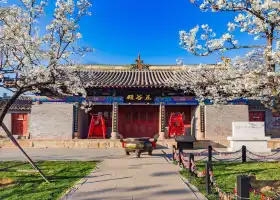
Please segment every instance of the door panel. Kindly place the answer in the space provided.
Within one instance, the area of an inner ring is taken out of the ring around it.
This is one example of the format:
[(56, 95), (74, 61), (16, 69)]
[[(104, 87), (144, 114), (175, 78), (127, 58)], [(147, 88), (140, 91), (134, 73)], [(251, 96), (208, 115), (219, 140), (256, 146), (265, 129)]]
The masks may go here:
[(125, 138), (130, 137), (152, 137), (156, 134), (158, 133), (158, 120), (159, 120), (158, 116), (159, 108), (156, 106), (148, 106), (144, 105), (138, 106), (140, 105), (134, 106), (119, 106), (119, 133), (123, 135)]
[(12, 121), (12, 132), (14, 135), (27, 136), (28, 134), (28, 114), (20, 114), (14, 113), (11, 115)]

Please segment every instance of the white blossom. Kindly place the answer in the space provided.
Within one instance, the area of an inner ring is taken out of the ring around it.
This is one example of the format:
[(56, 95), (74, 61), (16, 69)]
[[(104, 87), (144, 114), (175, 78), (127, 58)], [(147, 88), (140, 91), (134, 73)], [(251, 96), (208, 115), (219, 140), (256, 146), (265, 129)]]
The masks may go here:
[(81, 39), (82, 38), (82, 34), (78, 32), (76, 35), (77, 40), (78, 39)]
[(280, 40), (276, 42), (276, 51), (280, 52)]
[(228, 25), (228, 31), (234, 31), (236, 27), (237, 26), (233, 23), (229, 22)]
[[(189, 31), (180, 31), (180, 44), (182, 48), (198, 56), (206, 56), (215, 52), (224, 53), (231, 50), (247, 49), (247, 55), (242, 54), (238, 57), (227, 61), (223, 60), (222, 62), (217, 64), (218, 68), (210, 69), (204, 66), (197, 68), (195, 72), (191, 71), (188, 73), (196, 73), (193, 77), (197, 77), (191, 82), (183, 82), (179, 84), (181, 89), (193, 91), (200, 101), (207, 99), (211, 100), (215, 103), (224, 103), (232, 99), (244, 98), (260, 100), (268, 107), (280, 111), (280, 87), (280, 77), (279, 73), (275, 71), (277, 65), (280, 65), (280, 4), (279, 0), (256, 0), (252, 1), (240, 0), (197, 0), (196, 4), (202, 11), (223, 12), (232, 12), (237, 13), (233, 21), (227, 23), (227, 31), (220, 36), (216, 36), (214, 31), (207, 25), (196, 26)], [(237, 30), (248, 34), (248, 37), (252, 36), (254, 40), (258, 40), (259, 44), (242, 44), (236, 39), (234, 34)]]
[(82, 37), (82, 33), (78, 32), (79, 27), (78, 23), (83, 17), (89, 13), (88, 9), (91, 5), (89, 1), (85, 0), (57, 0), (55, 6), (53, 13), (53, 17), (45, 30), (41, 30), (37, 22), (44, 17), (44, 8), (48, 5), (46, 1), (35, 2), (30, 0), (23, 0), (22, 4), (16, 5), (0, 4), (0, 52), (1, 60), (0, 64), (2, 69), (14, 70), (13, 78), (17, 75), (17, 79), (12, 89), (16, 92), (24, 88), (24, 91), (42, 92), (47, 91), (54, 95), (79, 95), (86, 96), (85, 84), (79, 79), (79, 71), (75, 71), (71, 69), (72, 65), (71, 57), (75, 54), (82, 55), (86, 52), (91, 51), (87, 48), (76, 47), (76, 41)]

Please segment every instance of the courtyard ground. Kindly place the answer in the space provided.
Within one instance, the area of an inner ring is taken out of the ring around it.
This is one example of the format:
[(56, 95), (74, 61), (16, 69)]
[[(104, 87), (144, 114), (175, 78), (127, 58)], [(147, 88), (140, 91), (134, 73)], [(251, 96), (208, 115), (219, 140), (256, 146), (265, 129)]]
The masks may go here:
[[(195, 195), (201, 195), (199, 194), (194, 194), (190, 188), (186, 186), (184, 182), (180, 178), (177, 166), (172, 165), (163, 154), (161, 150), (155, 150), (153, 156), (149, 156), (144, 153), (139, 160), (134, 154), (126, 156), (123, 149), (29, 149), (25, 149), (34, 160), (103, 160), (98, 167), (98, 171), (93, 171), (78, 188), (68, 194), (64, 199), (79, 200), (110, 200), (138, 200), (143, 199), (154, 200), (158, 199), (163, 200), (181, 200), (185, 199), (192, 200), (203, 199)], [(0, 160), (25, 160), (17, 149), (8, 149), (0, 149)]]
[(193, 200), (202, 199), (196, 197), (192, 191), (182, 181), (179, 175), (178, 168), (165, 160), (164, 156), (157, 150), (154, 155), (150, 156), (146, 154), (141, 155), (140, 159), (136, 158), (134, 154), (127, 156), (122, 156), (122, 158), (116, 158), (106, 159), (101, 164), (98, 170), (90, 175), (85, 183), (74, 193), (67, 199), (76, 200), (172, 200), (185, 200), (183, 199)]
[[(123, 155), (123, 149), (118, 148), (98, 149), (92, 149), (72, 148), (24, 148), (24, 149), (32, 159), (37, 160), (78, 160), (83, 161), (102, 160), (107, 158), (116, 157)], [(25, 161), (25, 159), (20, 151), (16, 148), (0, 148), (0, 160), (3, 161)]]
[[(145, 154), (138, 160), (134, 154), (126, 156), (123, 149), (119, 148), (99, 149), (88, 149), (70, 148), (68, 149), (30, 148), (24, 150), (35, 160), (77, 160), (81, 161), (92, 160), (99, 160), (104, 161), (99, 164), (99, 169), (93, 172), (87, 177), (85, 177), (79, 187), (72, 191), (62, 199), (81, 200), (86, 200), (103, 199), (107, 200), (146, 199), (150, 200), (157, 199), (177, 199), (181, 200), (186, 199), (204, 199), (200, 193), (195, 193), (180, 180), (179, 170), (178, 166), (174, 165), (166, 158), (172, 158), (172, 149), (163, 149), (165, 150), (156, 149), (153, 156), (149, 156)], [(18, 149), (14, 148), (0, 148), (0, 160), (25, 160)], [(194, 157), (196, 160), (206, 156), (207, 152), (202, 155)], [(223, 170), (224, 166), (221, 166), (221, 173), (227, 173), (228, 171)], [(190, 150), (193, 152), (200, 152), (204, 150)], [(214, 167), (214, 173), (217, 173), (218, 168)], [(221, 152), (226, 151), (226, 149), (217, 149)], [(239, 158), (240, 153), (233, 156)], [(265, 153), (261, 155), (272, 154), (270, 153)], [(223, 158), (227, 159), (230, 157), (226, 156)], [(229, 190), (233, 189), (230, 186)], [(232, 183), (236, 182), (232, 180)]]

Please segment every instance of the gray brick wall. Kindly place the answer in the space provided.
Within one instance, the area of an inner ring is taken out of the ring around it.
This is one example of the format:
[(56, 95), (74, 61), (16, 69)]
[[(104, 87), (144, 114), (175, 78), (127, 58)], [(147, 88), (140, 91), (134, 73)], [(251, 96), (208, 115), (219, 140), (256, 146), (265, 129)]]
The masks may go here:
[(31, 139), (72, 139), (72, 128), (73, 124), (72, 120), (73, 116), (73, 104), (59, 104), (51, 103), (53, 104), (44, 103), (46, 104), (34, 105), (32, 107), (29, 126), (30, 133)]
[[(4, 122), (7, 127), (11, 132), (11, 127), (12, 129), (11, 124), (11, 114), (9, 113), (8, 112), (4, 119)], [(4, 131), (0, 125), (0, 140), (2, 138), (6, 138), (7, 136), (5, 132)]]
[(232, 122), (237, 121), (245, 121), (243, 122), (249, 121), (249, 115), (248, 106), (246, 105), (222, 105), (224, 106), (218, 105), (209, 105), (205, 106), (205, 137), (206, 139), (217, 140), (226, 140), (227, 136), (231, 136), (232, 134)]

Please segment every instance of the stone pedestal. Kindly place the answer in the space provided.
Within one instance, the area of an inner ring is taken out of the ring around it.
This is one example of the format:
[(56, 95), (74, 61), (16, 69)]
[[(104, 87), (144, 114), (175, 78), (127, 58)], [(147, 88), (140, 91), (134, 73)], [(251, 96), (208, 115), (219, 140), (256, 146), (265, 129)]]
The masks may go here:
[(72, 139), (81, 139), (80, 133), (78, 132), (74, 132), (74, 138)]
[(119, 138), (119, 134), (116, 132), (111, 132), (111, 139), (118, 139)]
[(161, 132), (160, 131), (158, 140), (164, 140), (165, 138), (165, 132)]
[(231, 141), (230, 142), (230, 148), (228, 148), (228, 151), (235, 151), (241, 149), (241, 148), (244, 144), (248, 150), (254, 152), (271, 152), (271, 149), (266, 146), (268, 146), (267, 141), (270, 140), (270, 137), (266, 137), (265, 134), (264, 126), (264, 122), (233, 122), (232, 125), (233, 136), (231, 137), (227, 137), (227, 140)]
[(246, 140), (243, 138), (242, 140), (240, 137), (240, 139), (229, 137), (228, 136), (228, 140), (230, 141), (230, 146), (228, 149), (228, 151), (236, 151), (242, 148), (243, 145), (245, 145), (248, 150), (254, 152), (271, 152), (271, 149), (267, 147), (267, 140), (271, 139), (268, 137), (264, 137), (267, 139), (259, 140)]

